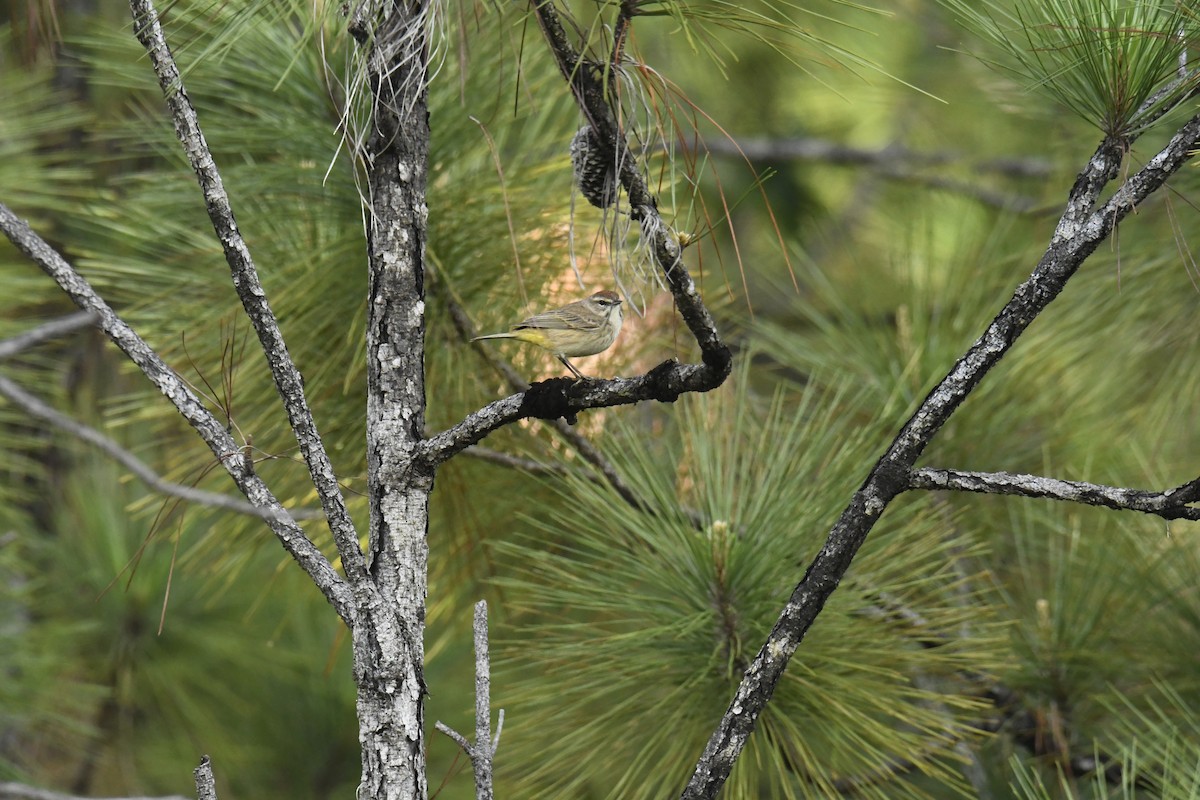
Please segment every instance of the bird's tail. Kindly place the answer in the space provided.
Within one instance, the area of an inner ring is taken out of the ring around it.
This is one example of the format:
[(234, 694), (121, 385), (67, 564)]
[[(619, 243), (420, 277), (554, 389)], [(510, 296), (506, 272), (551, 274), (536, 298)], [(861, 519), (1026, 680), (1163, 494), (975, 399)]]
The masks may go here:
[(475, 341), (489, 339), (518, 338), (516, 334), (512, 332), (503, 332), (492, 334), (484, 335), (473, 337), (470, 341)]

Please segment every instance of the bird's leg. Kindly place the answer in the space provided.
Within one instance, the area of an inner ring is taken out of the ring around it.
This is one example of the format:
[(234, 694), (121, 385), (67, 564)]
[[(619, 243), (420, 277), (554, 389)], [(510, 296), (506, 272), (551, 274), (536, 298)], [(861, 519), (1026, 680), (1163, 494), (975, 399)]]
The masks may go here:
[(564, 356), (558, 355), (557, 358), (580, 380), (584, 380), (585, 376), (576, 369)]

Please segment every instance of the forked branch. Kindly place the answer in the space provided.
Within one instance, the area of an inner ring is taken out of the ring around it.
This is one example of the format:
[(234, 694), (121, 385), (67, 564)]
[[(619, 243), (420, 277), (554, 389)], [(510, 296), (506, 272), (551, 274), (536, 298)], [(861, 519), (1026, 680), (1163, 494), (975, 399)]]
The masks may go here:
[(461, 734), (440, 721), (436, 723), (437, 729), (457, 743), (472, 762), (475, 780), (477, 800), (490, 800), (494, 797), (493, 780), (493, 761), (503, 726), (503, 708), (499, 713), (496, 734), (492, 736), (490, 725), (490, 661), (486, 601), (481, 600), (475, 605), (473, 625), (476, 662), (475, 743), (471, 743)]
[(266, 522), (286, 549), (313, 580), (343, 620), (351, 624), (355, 614), (349, 587), (255, 472), (248, 456), (222, 424), (207, 408), (186, 383), (100, 296), (94, 289), (67, 261), (9, 209), (0, 203), (0, 228), (13, 244), (51, 277), (79, 308), (94, 315), (97, 325), (130, 359), (174, 406), (208, 446), (216, 458), (251, 504), (264, 510)]

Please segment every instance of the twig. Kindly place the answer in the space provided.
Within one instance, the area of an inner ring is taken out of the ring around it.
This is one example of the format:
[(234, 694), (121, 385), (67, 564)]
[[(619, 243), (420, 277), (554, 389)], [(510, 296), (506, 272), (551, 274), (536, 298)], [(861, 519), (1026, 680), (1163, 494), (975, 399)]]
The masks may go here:
[(99, 318), (91, 311), (78, 311), (50, 321), (23, 333), (0, 342), (0, 360), (8, 359), (21, 352), (44, 342), (56, 339), (83, 328), (95, 325)]
[[(1025, 215), (1036, 211), (1042, 206), (1035, 198), (988, 189), (973, 182), (940, 175), (926, 174), (921, 167), (950, 165), (965, 157), (953, 152), (919, 152), (896, 146), (869, 149), (858, 148), (822, 139), (750, 139), (734, 140), (719, 138), (704, 143), (703, 150), (710, 155), (734, 156), (748, 161), (813, 161), (835, 166), (864, 167), (889, 180), (901, 181), (964, 195), (984, 205)], [(997, 158), (966, 163), (967, 168), (976, 173), (994, 173), (1022, 178), (1044, 177), (1050, 173), (1049, 162), (1037, 159)]]
[(285, 548), (313, 580), (342, 619), (352, 625), (355, 613), (349, 588), (322, 553), (308, 538), (262, 480), (255, 474), (250, 460), (223, 425), (205, 406), (186, 383), (128, 325), (62, 257), (4, 205), (0, 202), (0, 228), (14, 245), (41, 267), (80, 308), (96, 315), (99, 326), (174, 406), (205, 442), (251, 504), (270, 510), (265, 520)]
[[(276, 510), (260, 507), (239, 498), (203, 490), (165, 480), (132, 453), (98, 431), (56, 410), (38, 398), (26, 392), (10, 379), (0, 376), (0, 393), (28, 414), (56, 426), (70, 435), (95, 447), (110, 458), (125, 467), (151, 489), (165, 495), (177, 497), (190, 503), (242, 513), (268, 520), (275, 518)], [(295, 509), (288, 512), (293, 519), (312, 519), (324, 517), (321, 511), (307, 509)]]
[[(0, 800), (105, 800), (101, 798), (86, 798), (74, 795), (39, 788), (15, 782), (0, 782)], [(107, 800), (190, 800), (183, 796), (170, 795), (166, 796), (131, 796), (112, 798)]]
[(761, 650), (747, 669), (727, 711), (706, 746), (682, 795), (687, 800), (716, 797), (791, 657), (848, 568), (857, 551), (892, 500), (909, 486), (909, 472), (932, 438), (1034, 319), (1057, 297), (1076, 270), (1125, 217), (1181, 167), (1200, 144), (1200, 118), (1191, 118), (1144, 168), (1130, 177), (1100, 208), (1095, 207), (1102, 189), (1118, 175), (1128, 139), (1105, 138), (1076, 180), (1050, 243), (1035, 269), (985, 331), (924, 400), (873, 468), (832, 528), (823, 547), (792, 594)]
[(608, 68), (614, 70), (619, 68), (624, 59), (624, 52), (628, 39), (633, 18), (637, 13), (637, 5), (639, 0), (622, 0), (620, 4), (617, 18), (613, 27), (613, 40), (611, 52), (608, 62)]
[(198, 800), (217, 800), (217, 796), (215, 784), (215, 778), (212, 768), (211, 760), (208, 755), (204, 755), (199, 764), (193, 771)]
[(198, 180), (214, 230), (222, 245), (236, 291), (257, 334), (293, 431), (319, 497), (345, 571), (353, 578), (365, 574), (366, 564), (353, 523), (348, 514), (339, 484), (305, 398), (303, 380), (289, 353), (245, 242), (239, 231), (227, 193), (170, 49), (151, 0), (130, 0), (136, 36), (147, 52), (162, 90), (178, 136)]
[(949, 490), (1050, 499), (1073, 502), (1119, 510), (1136, 511), (1169, 519), (1200, 520), (1200, 508), (1189, 505), (1188, 490), (1195, 482), (1161, 492), (1103, 485), (1024, 474), (975, 472), (968, 472), (944, 469), (920, 468), (912, 471), (909, 476), (909, 489)]
[[(463, 455), (491, 463), (524, 471), (533, 474), (569, 475), (578, 472), (567, 466), (559, 464), (546, 463), (475, 445), (467, 448), (463, 451)], [(588, 475), (594, 480), (601, 480), (600, 476)]]
[(841, 166), (861, 166), (881, 169), (885, 171), (893, 169), (952, 165), (963, 161), (966, 169), (976, 173), (997, 174), (1018, 178), (1046, 178), (1052, 173), (1052, 163), (1046, 159), (1016, 157), (973, 160), (953, 151), (915, 151), (902, 146), (890, 145), (879, 148), (860, 148), (829, 140), (810, 138), (774, 139), (749, 137), (733, 139), (718, 138), (704, 142), (704, 151), (715, 155), (743, 157), (752, 161), (810, 161)]
[(493, 800), (492, 759), (498, 746), (503, 719), (503, 709), (500, 714), (495, 737), (490, 734), (490, 665), (486, 601), (481, 600), (475, 606), (473, 623), (476, 663), (475, 741), (473, 745), (463, 736), (439, 720), (434, 727), (459, 744), (473, 764), (477, 800)]
[(480, 600), (475, 606), (473, 623), (476, 663), (476, 731), (472, 759), (475, 775), (477, 800), (491, 800), (493, 793), (492, 783), (493, 759), (496, 743), (492, 739), (490, 724), (490, 662), (487, 611), (486, 601)]
[(435, 723), (435, 728), (457, 743), (464, 752), (470, 757), (472, 750), (469, 740), (461, 734), (438, 719)]

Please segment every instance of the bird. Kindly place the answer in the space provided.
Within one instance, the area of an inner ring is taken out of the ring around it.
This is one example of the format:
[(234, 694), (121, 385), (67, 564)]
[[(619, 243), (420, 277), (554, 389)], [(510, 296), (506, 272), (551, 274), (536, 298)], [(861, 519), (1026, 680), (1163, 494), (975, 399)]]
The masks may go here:
[(569, 362), (568, 357), (581, 357), (597, 354), (609, 348), (617, 338), (623, 322), (620, 296), (611, 290), (601, 290), (587, 298), (536, 314), (515, 325), (507, 332), (491, 334), (474, 337), (471, 341), (491, 339), (514, 339), (539, 346), (553, 354), (581, 381), (585, 377)]

